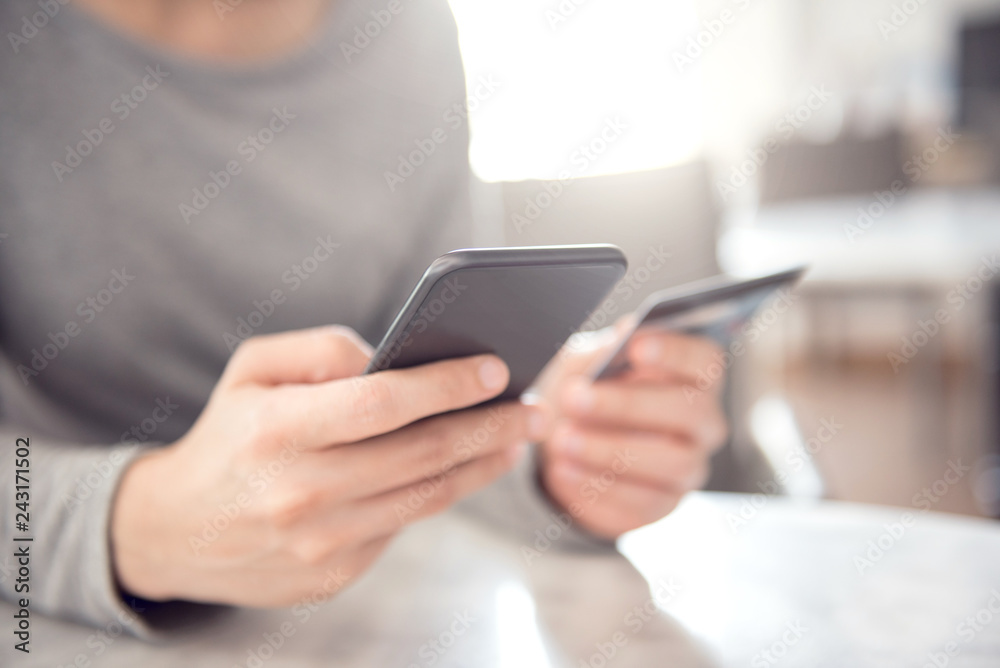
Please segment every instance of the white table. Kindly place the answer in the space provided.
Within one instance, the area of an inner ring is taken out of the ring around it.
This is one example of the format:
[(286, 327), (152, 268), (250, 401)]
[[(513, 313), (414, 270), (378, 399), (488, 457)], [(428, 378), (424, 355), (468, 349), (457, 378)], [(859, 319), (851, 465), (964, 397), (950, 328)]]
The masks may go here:
[(870, 209), (880, 203), (874, 193), (864, 196), (845, 196), (779, 204), (753, 211), (736, 212), (727, 221), (719, 243), (719, 261), (723, 270), (739, 275), (755, 275), (802, 263), (812, 265), (809, 281), (872, 286), (928, 286), (935, 287), (966, 278), (978, 267), (984, 256), (1000, 252), (1000, 188), (912, 190), (884, 209), (884, 213), (858, 234), (859, 209)]
[[(291, 621), (295, 633), (261, 665), (271, 668), (326, 666), (392, 667), (425, 666), (525, 667), (790, 666), (921, 666), (953, 640), (961, 652), (947, 663), (952, 668), (994, 668), (1000, 664), (1000, 612), (968, 641), (956, 629), (966, 616), (983, 615), (996, 591), (995, 607), (1000, 611), (1000, 526), (987, 521), (932, 514), (920, 515), (879, 561), (860, 574), (853, 560), (886, 530), (882, 526), (900, 521), (902, 510), (833, 503), (798, 505), (785, 499), (697, 493), (664, 521), (623, 538), (621, 547), (632, 563), (617, 555), (566, 555), (550, 549), (528, 567), (519, 545), (452, 513), (411, 528), (364, 578), (304, 622), (286, 611), (238, 611), (155, 646), (120, 636), (98, 657), (89, 639), (95, 630), (35, 617), (30, 661), (14, 655), (9, 637), (0, 650), (0, 666), (60, 666), (82, 652), (96, 667), (242, 667), (267, 634)], [(735, 531), (730, 523), (741, 511), (749, 518)], [(11, 620), (11, 606), (2, 604), (0, 618)], [(430, 649), (435, 639), (443, 651)]]

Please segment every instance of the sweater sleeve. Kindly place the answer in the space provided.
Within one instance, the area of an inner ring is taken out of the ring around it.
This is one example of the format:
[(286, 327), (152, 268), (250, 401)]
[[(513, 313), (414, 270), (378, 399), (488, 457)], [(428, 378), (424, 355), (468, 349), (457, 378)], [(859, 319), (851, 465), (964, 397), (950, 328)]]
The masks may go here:
[[(134, 634), (147, 637), (151, 632), (142, 619), (143, 605), (123, 596), (115, 581), (109, 534), (111, 512), (121, 477), (131, 463), (148, 450), (148, 446), (128, 445), (102, 447), (49, 442), (31, 437), (8, 425), (0, 425), (4, 462), (0, 469), (0, 490), (4, 510), (0, 526), (0, 540), (5, 544), (28, 548), (30, 572), (26, 578), (16, 559), (0, 563), (0, 592), (4, 598), (16, 601), (26, 598), (32, 611), (100, 627), (118, 623)], [(19, 523), (24, 517), (15, 517), (16, 504), (26, 502), (28, 513), (27, 531)], [(25, 445), (29, 454), (27, 470), (15, 464), (15, 458), (23, 460)], [(14, 538), (30, 538), (31, 541), (14, 542)]]

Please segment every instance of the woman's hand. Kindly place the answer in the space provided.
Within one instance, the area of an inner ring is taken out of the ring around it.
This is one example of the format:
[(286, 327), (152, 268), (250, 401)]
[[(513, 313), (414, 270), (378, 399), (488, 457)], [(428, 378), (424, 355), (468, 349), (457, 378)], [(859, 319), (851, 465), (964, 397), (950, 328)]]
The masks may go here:
[(698, 383), (699, 372), (707, 370), (717, 359), (718, 349), (706, 340), (657, 331), (638, 332), (627, 348), (632, 369), (621, 377), (592, 383), (585, 374), (624, 334), (621, 329), (598, 346), (583, 351), (568, 345), (559, 360), (547, 370), (539, 392), (556, 414), (555, 428), (543, 442), (541, 479), (551, 497), (574, 516), (576, 522), (596, 535), (610, 539), (664, 517), (674, 509), (684, 494), (701, 486), (708, 477), (710, 455), (723, 444), (727, 432), (718, 397), (721, 380), (708, 387)]

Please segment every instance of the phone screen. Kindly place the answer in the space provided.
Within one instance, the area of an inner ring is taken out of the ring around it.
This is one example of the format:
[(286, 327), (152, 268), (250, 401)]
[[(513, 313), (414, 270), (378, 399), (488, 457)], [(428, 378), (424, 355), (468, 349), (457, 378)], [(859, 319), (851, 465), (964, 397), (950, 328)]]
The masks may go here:
[(568, 338), (580, 328), (625, 271), (622, 266), (609, 264), (563, 264), (546, 266), (516, 266), (459, 268), (438, 279), (426, 294), (406, 324), (380, 346), (370, 366), (369, 371), (408, 367), (451, 358), (487, 353), (498, 354), (510, 368), (510, 384), (500, 399), (516, 398), (528, 387)]

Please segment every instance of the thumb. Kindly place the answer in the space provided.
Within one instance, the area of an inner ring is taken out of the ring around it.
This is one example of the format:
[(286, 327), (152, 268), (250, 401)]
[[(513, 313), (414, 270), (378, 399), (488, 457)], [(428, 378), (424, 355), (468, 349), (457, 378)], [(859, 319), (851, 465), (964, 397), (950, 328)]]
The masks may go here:
[(249, 338), (242, 343), (231, 358), (220, 381), (219, 385), (232, 386), (248, 383), (268, 385), (318, 383), (361, 375), (373, 350), (353, 329), (340, 326), (327, 326)]

